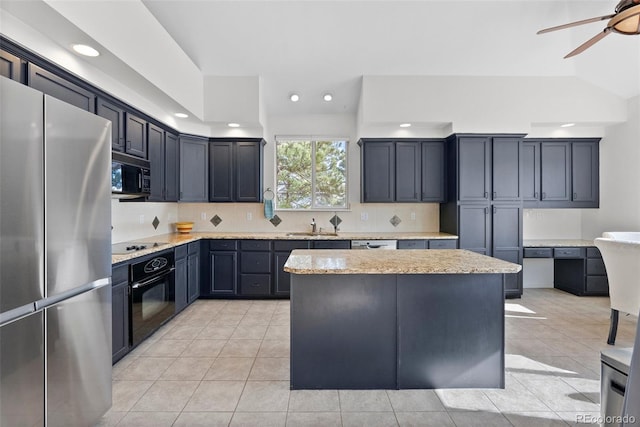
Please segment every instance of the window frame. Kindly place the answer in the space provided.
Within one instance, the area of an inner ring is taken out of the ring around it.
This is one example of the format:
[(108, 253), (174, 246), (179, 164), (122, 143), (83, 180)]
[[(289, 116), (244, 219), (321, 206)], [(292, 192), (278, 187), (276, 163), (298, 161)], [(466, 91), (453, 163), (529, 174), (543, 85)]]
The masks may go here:
[[(293, 212), (311, 212), (316, 211), (325, 212), (350, 211), (349, 192), (349, 153), (350, 141), (348, 137), (325, 136), (311, 136), (307, 135), (303, 136), (291, 135), (276, 135), (274, 139), (275, 140), (274, 155), (274, 211)], [(279, 207), (278, 190), (278, 143), (281, 142), (307, 142), (311, 143), (311, 197), (311, 206), (308, 208), (285, 208)], [(345, 142), (345, 190), (344, 194), (345, 202), (344, 206), (340, 207), (335, 206), (329, 207), (320, 207), (316, 206), (316, 166), (315, 162), (317, 142), (327, 142), (325, 141), (336, 142)]]

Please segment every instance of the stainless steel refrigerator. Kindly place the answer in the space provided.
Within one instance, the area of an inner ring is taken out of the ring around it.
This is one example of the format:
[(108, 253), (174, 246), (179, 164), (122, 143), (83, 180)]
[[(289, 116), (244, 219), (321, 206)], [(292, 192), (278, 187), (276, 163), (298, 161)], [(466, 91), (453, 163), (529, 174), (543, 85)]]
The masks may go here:
[(111, 407), (111, 349), (110, 156), (111, 122), (5, 78), (0, 78), (0, 426), (91, 426)]

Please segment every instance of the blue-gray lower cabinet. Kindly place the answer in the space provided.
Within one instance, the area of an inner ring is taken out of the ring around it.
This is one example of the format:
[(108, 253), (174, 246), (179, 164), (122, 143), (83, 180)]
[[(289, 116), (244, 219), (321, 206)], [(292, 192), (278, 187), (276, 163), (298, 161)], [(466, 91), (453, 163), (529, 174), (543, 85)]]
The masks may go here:
[(399, 240), (397, 243), (397, 249), (457, 249), (457, 239), (413, 239), (411, 240)]
[(200, 242), (195, 242), (188, 244), (187, 269), (187, 303), (190, 304), (198, 298), (200, 294)]
[(112, 362), (114, 363), (121, 359), (129, 350), (129, 325), (130, 321), (129, 308), (129, 264), (120, 264), (112, 268)]
[(278, 296), (289, 296), (290, 292), (290, 273), (284, 271), (284, 266), (292, 250), (297, 249), (309, 249), (310, 242), (305, 240), (295, 241), (281, 241), (277, 240), (273, 242), (274, 256), (274, 271), (273, 275), (274, 279), (274, 294)]
[(187, 293), (188, 274), (187, 271), (187, 261), (186, 257), (178, 258), (176, 249), (175, 270), (175, 313), (178, 313), (188, 306)]

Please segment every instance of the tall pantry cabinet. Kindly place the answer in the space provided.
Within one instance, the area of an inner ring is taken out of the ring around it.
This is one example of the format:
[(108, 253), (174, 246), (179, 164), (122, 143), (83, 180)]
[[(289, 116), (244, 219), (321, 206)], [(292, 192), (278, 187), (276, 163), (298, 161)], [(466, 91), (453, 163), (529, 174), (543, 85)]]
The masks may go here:
[[(446, 202), (440, 205), (440, 225), (441, 231), (459, 235), (459, 248), (469, 250), (522, 265), (522, 226), (523, 210), (521, 189), (522, 169), (521, 155), (523, 134), (504, 134), (496, 135), (474, 134), (454, 134), (447, 138), (447, 170), (448, 192)], [(510, 297), (520, 297), (522, 293), (522, 272), (515, 275), (506, 275), (505, 280), (505, 296)]]

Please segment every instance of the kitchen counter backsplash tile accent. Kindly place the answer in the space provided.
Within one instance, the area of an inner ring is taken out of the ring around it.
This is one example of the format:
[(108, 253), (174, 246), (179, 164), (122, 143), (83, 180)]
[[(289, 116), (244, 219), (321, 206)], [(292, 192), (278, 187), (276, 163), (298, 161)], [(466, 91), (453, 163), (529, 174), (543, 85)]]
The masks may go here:
[(278, 215), (275, 215), (270, 219), (269, 220), (274, 227), (278, 227), (278, 226), (282, 221)]
[(215, 227), (216, 227), (222, 222), (222, 218), (216, 214), (216, 215), (213, 216), (210, 221), (214, 226)]
[(395, 227), (396, 227), (402, 222), (400, 218), (396, 215), (395, 215), (388, 221)]
[[(337, 236), (323, 234), (311, 236), (303, 236), (297, 235), (289, 236), (287, 232), (193, 232), (186, 234), (175, 233), (156, 236), (135, 240), (139, 243), (163, 243), (157, 246), (131, 253), (119, 255), (112, 255), (112, 264), (129, 260), (184, 244), (203, 239), (236, 239), (273, 240), (382, 240), (395, 239), (399, 240), (442, 239), (457, 239), (458, 237), (447, 233), (435, 232), (385, 232), (381, 233), (371, 232), (367, 233), (359, 232), (339, 232)], [(392, 251), (379, 251), (385, 253)]]
[(158, 226), (159, 226), (160, 222), (157, 216), (156, 216), (152, 222), (152, 224), (155, 230), (157, 230)]

